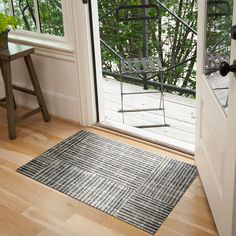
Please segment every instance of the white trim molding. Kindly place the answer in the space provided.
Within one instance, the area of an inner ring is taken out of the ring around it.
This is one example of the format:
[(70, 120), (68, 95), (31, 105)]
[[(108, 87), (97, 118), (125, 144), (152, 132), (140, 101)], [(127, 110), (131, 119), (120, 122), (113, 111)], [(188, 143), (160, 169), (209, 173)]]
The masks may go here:
[(102, 64), (101, 50), (100, 39), (99, 22), (98, 5), (98, 1), (96, 0), (97, 1), (92, 1), (90, 2), (91, 6), (92, 22), (93, 32), (94, 48), (94, 52), (96, 72), (97, 91), (98, 107), (99, 118), (98, 122), (103, 122), (105, 119), (105, 111), (104, 92), (103, 83)]
[(92, 51), (91, 34), (89, 14), (88, 4), (83, 4), (82, 0), (78, 1), (74, 1), (72, 6), (73, 10), (74, 30), (76, 58), (78, 85), (80, 108), (80, 124), (83, 126), (90, 126), (97, 122), (96, 109), (95, 85), (94, 82), (94, 73)]

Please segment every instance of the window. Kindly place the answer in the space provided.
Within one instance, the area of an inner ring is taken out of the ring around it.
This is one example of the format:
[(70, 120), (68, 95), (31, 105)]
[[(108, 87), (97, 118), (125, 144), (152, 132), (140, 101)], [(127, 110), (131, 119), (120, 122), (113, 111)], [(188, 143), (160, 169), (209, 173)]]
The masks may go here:
[(64, 36), (63, 18), (62, 11), (62, 5), (61, 0), (0, 0), (0, 12), (7, 12), (15, 16), (19, 19), (20, 23), (18, 29), (45, 34), (53, 35), (58, 36)]

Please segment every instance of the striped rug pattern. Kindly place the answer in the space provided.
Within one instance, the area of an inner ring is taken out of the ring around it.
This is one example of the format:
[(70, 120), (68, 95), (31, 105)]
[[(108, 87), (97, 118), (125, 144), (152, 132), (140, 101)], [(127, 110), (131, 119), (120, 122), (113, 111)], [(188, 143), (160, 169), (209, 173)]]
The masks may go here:
[(60, 143), (26, 164), (18, 169), (17, 171), (35, 180), (85, 203), (113, 216), (137, 227), (151, 234), (156, 232), (178, 202), (184, 193), (196, 177), (198, 173), (196, 167), (191, 165), (152, 153), (102, 137), (90, 132), (85, 131), (81, 131)]

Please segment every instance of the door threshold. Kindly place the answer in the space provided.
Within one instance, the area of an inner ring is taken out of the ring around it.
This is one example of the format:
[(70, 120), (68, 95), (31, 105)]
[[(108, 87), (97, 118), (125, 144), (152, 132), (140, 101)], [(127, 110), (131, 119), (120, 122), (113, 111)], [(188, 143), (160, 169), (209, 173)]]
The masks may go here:
[(97, 123), (95, 126), (107, 129), (126, 135), (157, 145), (161, 146), (165, 148), (185, 154), (190, 155), (194, 160), (195, 150), (195, 145), (193, 144), (188, 143), (168, 137), (157, 134), (141, 129), (133, 127), (128, 125), (113, 121), (102, 121), (104, 122)]

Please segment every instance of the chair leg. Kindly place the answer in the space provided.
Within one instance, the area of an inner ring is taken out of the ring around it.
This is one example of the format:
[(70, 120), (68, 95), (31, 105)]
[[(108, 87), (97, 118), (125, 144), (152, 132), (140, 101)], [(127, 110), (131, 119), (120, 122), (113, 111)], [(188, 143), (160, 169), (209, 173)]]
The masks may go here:
[(6, 97), (6, 106), (7, 112), (8, 128), (9, 138), (11, 139), (15, 139), (16, 137), (15, 116), (14, 118), (14, 98), (12, 85), (12, 81), (11, 70), (10, 61), (4, 61), (2, 64), (2, 71), (4, 80)]
[(165, 106), (164, 102), (165, 104), (164, 98), (164, 94), (162, 94), (161, 97), (162, 104), (163, 114), (163, 121), (165, 126), (166, 124), (166, 118), (165, 110)]
[(122, 121), (124, 125), (125, 121), (125, 115), (123, 111), (124, 111), (124, 97), (123, 92), (124, 94), (123, 81), (123, 77), (121, 74), (120, 79), (120, 88), (121, 102), (121, 107)]
[(25, 62), (30, 76), (31, 81), (35, 91), (38, 103), (41, 109), (41, 111), (44, 121), (49, 122), (50, 120), (50, 118), (43, 95), (38, 79), (33, 63), (30, 55), (24, 57)]
[(160, 108), (164, 109), (163, 110), (163, 120), (164, 126), (168, 126), (166, 123), (166, 119), (165, 108), (165, 104), (164, 89), (164, 84), (163, 86), (164, 82), (164, 73), (162, 72), (160, 73), (161, 83), (160, 90), (161, 94), (160, 101)]

